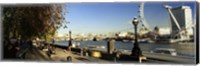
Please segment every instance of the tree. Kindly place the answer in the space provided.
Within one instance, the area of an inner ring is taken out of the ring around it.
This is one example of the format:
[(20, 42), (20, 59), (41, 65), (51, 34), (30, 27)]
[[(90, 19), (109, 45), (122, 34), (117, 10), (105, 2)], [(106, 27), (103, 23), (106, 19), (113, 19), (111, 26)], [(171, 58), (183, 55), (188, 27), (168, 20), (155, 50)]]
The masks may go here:
[(159, 29), (156, 25), (154, 28), (155, 33), (156, 32), (160, 31), (159, 30)]
[(156, 40), (158, 35), (159, 37), (159, 29), (156, 25), (154, 28), (154, 36)]
[(44, 37), (51, 35), (54, 35), (57, 29), (60, 28), (65, 21), (65, 17), (64, 19), (65, 13), (66, 13), (63, 5), (58, 5), (55, 4), (51, 5), (43, 5), (33, 6), (29, 5), (17, 6), (7, 6), (3, 7), (3, 17), (2, 15), (3, 23), (3, 34), (4, 38), (8, 38), (13, 37), (24, 39), (33, 39), (37, 37), (41, 38)]

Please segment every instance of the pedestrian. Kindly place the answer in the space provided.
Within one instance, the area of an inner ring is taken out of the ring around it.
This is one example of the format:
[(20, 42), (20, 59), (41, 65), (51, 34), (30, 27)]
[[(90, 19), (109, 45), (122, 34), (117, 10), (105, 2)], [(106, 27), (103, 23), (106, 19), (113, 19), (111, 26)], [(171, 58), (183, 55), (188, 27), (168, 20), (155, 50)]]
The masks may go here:
[(7, 59), (17, 59), (18, 57), (18, 53), (20, 49), (21, 51), (20, 45), (21, 41), (20, 43), (15, 37), (13, 37), (9, 39), (5, 39), (5, 43), (3, 44), (5, 44), (4, 51), (4, 58)]
[(17, 54), (17, 57), (21, 59), (25, 59), (25, 54), (27, 50), (27, 47), (24, 41), (24, 40), (21, 39), (20, 42), (20, 49)]
[(71, 62), (72, 61), (72, 57), (70, 56), (69, 56), (66, 58), (67, 62)]
[(53, 40), (52, 38), (52, 44), (56, 43), (55, 42), (54, 38)]
[(30, 40), (28, 40), (27, 43), (29, 45), (29, 49), (32, 50), (33, 46), (32, 41)]

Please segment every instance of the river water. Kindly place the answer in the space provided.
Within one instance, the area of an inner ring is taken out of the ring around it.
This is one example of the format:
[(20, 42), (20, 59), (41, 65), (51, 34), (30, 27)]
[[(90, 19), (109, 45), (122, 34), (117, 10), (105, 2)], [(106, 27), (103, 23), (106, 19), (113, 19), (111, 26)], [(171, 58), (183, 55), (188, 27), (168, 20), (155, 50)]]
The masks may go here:
[[(146, 51), (149, 52), (154, 49), (157, 48), (170, 48), (175, 49), (178, 55), (191, 57), (195, 57), (196, 53), (195, 54), (196, 50), (196, 44), (194, 43), (187, 43), (171, 44), (163, 44), (147, 43), (139, 43), (139, 45), (142, 51)], [(106, 49), (107, 47), (107, 41), (103, 40), (99, 41), (73, 41), (73, 43), (80, 43), (80, 46), (81, 48), (86, 47), (93, 45), (94, 47), (94, 45), (99, 46), (105, 46)], [(133, 43), (129, 42), (127, 42), (115, 41), (115, 45), (116, 49), (121, 49), (128, 50), (130, 52), (133, 47)], [(62, 46), (68, 46), (68, 41), (59, 41), (55, 42), (55, 44)]]

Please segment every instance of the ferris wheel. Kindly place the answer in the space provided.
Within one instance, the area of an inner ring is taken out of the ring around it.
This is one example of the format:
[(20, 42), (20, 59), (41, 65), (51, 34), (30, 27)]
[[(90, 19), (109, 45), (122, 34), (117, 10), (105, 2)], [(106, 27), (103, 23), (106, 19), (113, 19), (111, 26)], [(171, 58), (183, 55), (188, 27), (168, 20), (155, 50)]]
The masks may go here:
[(142, 24), (142, 26), (143, 26), (149, 30), (151, 30), (148, 23), (146, 21), (144, 15), (144, 2), (140, 2), (142, 3), (139, 5), (139, 12), (138, 10), (139, 13), (138, 18), (139, 16), (139, 20)]

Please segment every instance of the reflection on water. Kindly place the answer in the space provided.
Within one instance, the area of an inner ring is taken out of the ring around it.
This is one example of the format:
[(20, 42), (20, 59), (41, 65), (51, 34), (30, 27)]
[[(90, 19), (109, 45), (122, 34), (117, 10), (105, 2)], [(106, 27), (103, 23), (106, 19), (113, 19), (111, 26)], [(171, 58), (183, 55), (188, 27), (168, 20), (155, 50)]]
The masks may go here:
[[(196, 51), (195, 50), (196, 48), (194, 43), (187, 43), (171, 44), (154, 44), (150, 43), (152, 44), (146, 43), (140, 43), (139, 46), (140, 46), (142, 51), (150, 51), (156, 48), (171, 48), (176, 49), (177, 54), (180, 55), (188, 56), (192, 56), (194, 57)], [(74, 43), (80, 43), (80, 46), (81, 48), (86, 47), (93, 45), (103, 46), (107, 47), (107, 41), (74, 41)], [(118, 49), (122, 49), (126, 50), (131, 51), (131, 50), (133, 47), (133, 43), (127, 42), (116, 41), (115, 43), (115, 47)], [(68, 42), (66, 41), (59, 41), (54, 43), (62, 46), (68, 46)]]

